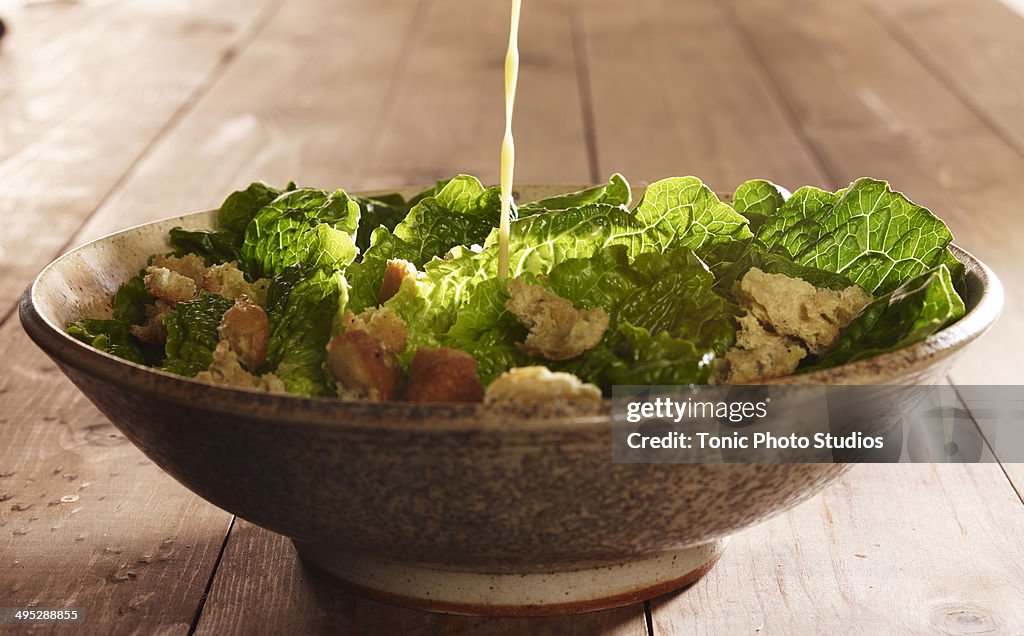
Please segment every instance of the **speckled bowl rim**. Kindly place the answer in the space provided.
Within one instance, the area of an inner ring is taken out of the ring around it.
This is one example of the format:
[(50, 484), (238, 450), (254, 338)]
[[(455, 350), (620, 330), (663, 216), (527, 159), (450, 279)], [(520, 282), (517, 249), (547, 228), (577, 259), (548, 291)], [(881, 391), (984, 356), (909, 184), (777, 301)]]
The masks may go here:
[[(305, 397), (214, 385), (131, 362), (96, 349), (68, 335), (61, 326), (39, 311), (36, 303), (37, 287), (70, 255), (148, 226), (203, 216), (212, 217), (216, 210), (206, 210), (135, 225), (106, 235), (73, 248), (46, 266), (25, 291), (19, 303), (20, 320), (31, 339), (55, 361), (124, 388), (186, 404), (200, 401), (203, 409), (244, 416), (263, 421), (277, 421), (284, 425), (311, 424), (367, 430), (408, 427), (410, 420), (425, 425), (423, 429), (440, 433), (491, 429), (546, 430), (611, 425), (610, 400), (605, 400), (603, 413), (584, 415), (564, 409), (497, 409), (478, 403), (451, 403), (419, 404), (400, 402), (377, 403), (328, 397)], [(976, 304), (958, 321), (922, 341), (901, 349), (833, 368), (765, 381), (763, 385), (816, 385), (861, 384), (854, 378), (872, 377), (898, 385), (901, 370), (924, 367), (954, 353), (976, 340), (994, 324), (1003, 307), (1003, 287), (991, 268), (957, 245), (950, 246), (955, 257), (966, 265), (969, 281), (973, 274), (981, 290)], [(537, 186), (541, 187), (576, 188), (581, 186)]]

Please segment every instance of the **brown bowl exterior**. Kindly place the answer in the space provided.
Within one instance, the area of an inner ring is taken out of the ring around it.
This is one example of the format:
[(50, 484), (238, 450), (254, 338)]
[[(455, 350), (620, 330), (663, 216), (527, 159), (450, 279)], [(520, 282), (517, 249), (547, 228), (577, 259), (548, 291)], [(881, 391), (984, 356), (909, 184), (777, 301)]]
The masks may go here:
[[(166, 233), (173, 226), (211, 228), (214, 213), (207, 211), (132, 228), (79, 247), (47, 266), (22, 298), (20, 311), (25, 330), (97, 407), (154, 462), (201, 497), (256, 524), (304, 542), (333, 545), (342, 550), (395, 561), (486, 572), (529, 572), (639, 559), (713, 541), (780, 512), (815, 494), (846, 467), (832, 464), (740, 464), (658, 465), (612, 464), (610, 415), (576, 417), (545, 413), (497, 413), (476, 404), (422, 405), (399, 403), (379, 404), (267, 394), (214, 386), (140, 366), (97, 351), (67, 336), (62, 327), (77, 318), (109, 315), (111, 293), (142, 266), (150, 254), (167, 250)], [(968, 316), (936, 336), (900, 351), (834, 369), (780, 380), (784, 384), (927, 384), (941, 381), (961, 349), (982, 334), (995, 320), (1003, 303), (999, 282), (979, 260), (956, 248), (969, 273)], [(523, 199), (539, 198), (562, 187), (526, 187)]]

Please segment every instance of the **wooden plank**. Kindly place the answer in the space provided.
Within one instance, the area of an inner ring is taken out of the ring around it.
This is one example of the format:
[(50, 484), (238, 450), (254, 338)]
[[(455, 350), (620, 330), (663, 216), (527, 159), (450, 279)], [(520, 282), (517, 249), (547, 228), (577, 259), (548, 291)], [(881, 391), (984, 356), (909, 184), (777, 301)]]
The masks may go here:
[[(1009, 290), (1024, 285), (1016, 248), (1024, 239), (1024, 229), (1017, 221), (1024, 185), (1018, 177), (1024, 170), (1024, 159), (999, 137), (901, 45), (859, 4), (804, 0), (784, 4), (786, 19), (780, 19), (782, 5), (772, 0), (727, 3), (738, 29), (751, 43), (753, 58), (779, 87), (779, 95), (799, 117), (803, 131), (838, 182), (846, 182), (864, 174), (883, 177), (946, 220), (962, 246), (976, 253), (996, 270)], [(1016, 359), (1024, 354), (1024, 344), (1016, 336), (1024, 327), (1024, 298), (1010, 293), (1003, 316), (990, 335), (969, 349), (951, 376), (958, 383), (1019, 383)]]
[[(0, 569), (0, 606), (78, 606), (89, 616), (83, 631), (100, 634), (141, 630), (187, 633), (227, 531), (230, 516), (194, 496), (165, 475), (128, 444), (29, 341), (14, 320), (0, 327), (0, 351), (5, 367), (0, 386), (0, 550), (6, 565)], [(0, 201), (9, 223), (0, 243), (0, 270), (5, 274), (0, 299), (9, 308), (31, 275), (65, 243), (134, 161), (219, 73), (234, 51), (259, 28), (271, 3), (195, 3), (142, 7), (129, 3), (79, 4), (5, 14), (13, 31), (2, 60), (20, 81), (5, 86), (1, 174), (7, 183), (18, 183)]]
[[(499, 181), (499, 153), (504, 122), (503, 63), (507, 43), (510, 11), (508, 2), (467, 3), (460, 0), (437, 0), (425, 14), (415, 48), (384, 118), (377, 138), (362, 162), (359, 183), (372, 188), (424, 184), (462, 172), (476, 175), (488, 184)], [(516, 147), (516, 181), (523, 183), (584, 183), (590, 179), (569, 20), (569, 0), (557, 0), (526, 5), (521, 16), (520, 69), (514, 124)]]
[(4, 316), (32, 276), (62, 247), (156, 136), (215, 78), (235, 50), (260, 26), (277, 0), (259, 2), (192, 0), (176, 3), (101, 2), (97, 3), (37, 3), (4, 13), (10, 29), (0, 57), (4, 78), (0, 102), (0, 182), (8, 185), (0, 196), (0, 214), (5, 220), (5, 230), (0, 236), (0, 306)]
[(228, 528), (230, 515), (199, 499), (153, 465), (106, 420), (29, 340), (15, 320), (0, 327), (0, 359), (6, 360), (0, 383), (0, 607), (79, 607), (87, 613), (82, 633), (101, 634), (141, 632), (187, 634)]
[[(201, 635), (243, 635), (257, 633), (292, 634), (406, 634), (410, 633), (453, 634), (598, 634), (642, 636), (647, 634), (643, 605), (576, 616), (525, 619), (464, 617), (426, 613), (385, 605), (349, 594), (303, 569), (290, 540), (239, 520), (233, 531), (196, 632)], [(266, 611), (262, 608), (274, 608), (280, 611)]]
[(1024, 155), (1024, 19), (1004, 3), (997, 0), (862, 0), (867, 7), (903, 45), (938, 77), (994, 131), (1015, 148), (1018, 153)]
[(633, 179), (650, 181), (669, 176), (695, 174), (716, 190), (732, 191), (740, 182), (753, 178), (767, 178), (791, 188), (806, 184), (832, 185), (800, 137), (789, 116), (772, 93), (768, 79), (749, 63), (741, 42), (726, 23), (716, 3), (700, 1), (681, 5), (663, 0), (645, 0), (629, 3), (607, 0), (577, 2), (578, 25), (588, 56), (588, 68), (592, 87), (596, 142), (601, 172), (620, 171)]
[(1024, 510), (996, 464), (868, 465), (855, 467), (822, 495), (766, 523), (737, 535), (716, 567), (704, 579), (682, 593), (652, 601), (654, 633), (876, 634), (885, 633), (917, 634), (1020, 633), (1024, 630), (1024, 610), (1018, 602), (1024, 592), (1024, 547), (1019, 538), (1024, 530)]

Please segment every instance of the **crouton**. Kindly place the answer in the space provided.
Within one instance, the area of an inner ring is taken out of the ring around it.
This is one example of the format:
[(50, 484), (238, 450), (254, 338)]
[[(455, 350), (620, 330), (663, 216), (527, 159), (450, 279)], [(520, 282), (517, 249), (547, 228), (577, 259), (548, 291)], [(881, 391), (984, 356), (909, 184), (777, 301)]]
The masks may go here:
[(266, 290), (269, 285), (269, 279), (261, 279), (253, 283), (248, 282), (245, 278), (243, 273), (237, 266), (237, 262), (233, 261), (228, 263), (212, 266), (205, 271), (202, 281), (202, 288), (208, 292), (215, 293), (230, 299), (236, 299), (244, 294), (261, 307), (265, 304)]
[(146, 269), (144, 283), (147, 291), (153, 296), (173, 304), (190, 300), (196, 297), (198, 289), (194, 280), (164, 267), (150, 266)]
[(171, 255), (158, 255), (153, 258), (150, 265), (156, 267), (163, 267), (188, 278), (192, 279), (197, 286), (201, 287), (206, 269), (204, 258), (192, 253), (179, 257)]
[(406, 349), (407, 342), (408, 326), (404, 320), (386, 308), (368, 308), (357, 315), (347, 310), (343, 316), (343, 322), (346, 330), (359, 330), (366, 331), (380, 340), (388, 348), (396, 354), (402, 353)]
[(411, 364), (404, 400), (415, 402), (481, 402), (485, 392), (477, 376), (477, 362), (472, 356), (456, 349), (424, 347), (416, 351)]
[(398, 293), (402, 283), (406, 278), (415, 277), (417, 272), (415, 265), (407, 261), (399, 259), (388, 259), (384, 275), (377, 299), (378, 303), (382, 304)]
[(146, 321), (139, 325), (132, 325), (129, 332), (144, 343), (153, 344), (163, 344), (166, 340), (167, 332), (162, 320), (175, 309), (172, 304), (162, 299), (156, 299), (155, 303), (145, 305)]
[(769, 332), (753, 314), (748, 313), (738, 318), (739, 326), (736, 343), (717, 364), (715, 370), (715, 381), (719, 383), (743, 384), (788, 375), (795, 371), (799, 363), (808, 353), (798, 340), (792, 337)]
[(226, 340), (221, 340), (214, 351), (213, 360), (208, 370), (200, 372), (194, 377), (198, 380), (218, 384), (260, 390), (260, 391), (285, 393), (286, 389), (282, 381), (272, 373), (259, 376), (253, 375), (243, 368), (237, 355)]
[(258, 305), (254, 303), (248, 295), (243, 294), (237, 298), (234, 305), (225, 312), (218, 328), (220, 338), (228, 342), (231, 348), (245, 367), (251, 370), (257, 369), (266, 357), (270, 333), (269, 319), (265, 311)]
[(553, 294), (540, 285), (528, 284), (521, 277), (509, 281), (510, 298), (505, 305), (529, 331), (525, 341), (518, 346), (529, 355), (554, 360), (566, 360), (580, 355), (600, 342), (609, 324), (609, 315), (601, 308), (586, 310), (576, 308), (571, 301)]
[(597, 386), (583, 382), (573, 374), (561, 372), (552, 372), (545, 366), (530, 366), (514, 368), (502, 374), (489, 385), (484, 396), (485, 403), (499, 405), (549, 403), (600, 403), (603, 395)]
[(396, 399), (401, 389), (402, 374), (396, 355), (382, 341), (365, 330), (354, 329), (346, 331), (332, 339), (327, 345), (327, 363), (329, 372), (338, 385), (338, 396), (383, 401)]
[(734, 293), (738, 301), (763, 324), (770, 327), (775, 333), (792, 337), (800, 341), (814, 354), (820, 355), (835, 345), (841, 331), (873, 298), (856, 284), (841, 291), (816, 288), (806, 281), (779, 274), (766, 273), (757, 268), (751, 268), (734, 287)]

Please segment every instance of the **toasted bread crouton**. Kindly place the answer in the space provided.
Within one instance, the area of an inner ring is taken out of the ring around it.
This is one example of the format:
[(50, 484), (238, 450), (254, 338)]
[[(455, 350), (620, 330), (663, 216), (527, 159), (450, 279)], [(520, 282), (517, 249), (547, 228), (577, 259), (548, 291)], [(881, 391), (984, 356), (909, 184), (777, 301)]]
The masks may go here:
[(610, 321), (608, 314), (601, 308), (586, 310), (576, 308), (570, 301), (550, 292), (540, 285), (528, 284), (521, 277), (509, 281), (510, 298), (505, 305), (529, 331), (525, 341), (519, 347), (529, 355), (554, 360), (564, 360), (573, 358), (592, 348), (601, 341)]
[(150, 265), (156, 267), (163, 267), (188, 278), (192, 279), (197, 286), (201, 288), (206, 268), (205, 262), (203, 258), (195, 254), (190, 253), (180, 257), (169, 255), (158, 255), (153, 258)]
[(388, 259), (380, 290), (377, 297), (378, 303), (382, 304), (398, 293), (402, 283), (406, 278), (415, 277), (417, 272), (415, 265), (407, 261), (399, 259)]
[(162, 344), (166, 342), (167, 332), (163, 322), (164, 318), (170, 313), (174, 311), (173, 305), (167, 301), (157, 298), (154, 304), (145, 305), (146, 321), (139, 325), (132, 325), (129, 332), (144, 343), (153, 344)]
[(807, 351), (797, 339), (768, 331), (753, 314), (748, 313), (738, 318), (739, 328), (736, 334), (736, 345), (726, 353), (725, 357), (720, 359), (715, 369), (715, 382), (720, 383), (740, 384), (789, 375), (795, 371), (800, 361), (807, 356)]
[(397, 398), (401, 388), (402, 373), (395, 353), (378, 338), (364, 330), (353, 329), (346, 331), (332, 339), (327, 346), (327, 363), (329, 372), (338, 385), (339, 396), (382, 401), (393, 400)]
[(484, 399), (485, 403), (498, 405), (552, 403), (600, 403), (603, 395), (597, 386), (583, 382), (575, 375), (563, 372), (552, 372), (545, 366), (515, 367), (497, 377), (487, 388)]
[(483, 399), (484, 391), (477, 375), (477, 362), (471, 355), (455, 349), (423, 347), (415, 352), (410, 368), (408, 382), (404, 397), (405, 401), (420, 402), (479, 402)]
[(230, 299), (236, 299), (244, 294), (261, 307), (265, 304), (266, 290), (269, 285), (269, 279), (261, 279), (253, 283), (248, 282), (245, 278), (243, 273), (237, 266), (236, 261), (212, 266), (205, 271), (202, 281), (202, 288), (208, 292), (215, 293)]
[(144, 283), (147, 291), (153, 296), (173, 304), (190, 300), (196, 297), (198, 289), (194, 280), (164, 267), (150, 266), (146, 269)]
[(242, 294), (236, 299), (235, 304), (224, 313), (218, 331), (220, 338), (229, 343), (231, 349), (248, 370), (256, 370), (266, 357), (270, 333), (269, 319), (265, 311), (258, 305), (254, 303), (248, 295)]
[(221, 340), (214, 351), (213, 360), (208, 370), (199, 373), (194, 377), (198, 380), (224, 385), (254, 389), (262, 391), (285, 393), (286, 389), (283, 383), (278, 377), (271, 373), (260, 376), (254, 375), (243, 368), (237, 355), (226, 340)]
[(378, 338), (387, 347), (396, 354), (400, 354), (405, 350), (407, 342), (408, 326), (404, 320), (386, 308), (368, 308), (357, 315), (347, 310), (343, 316), (345, 330), (363, 330)]
[(816, 288), (805, 280), (780, 274), (766, 273), (757, 268), (752, 268), (734, 286), (734, 293), (738, 301), (764, 325), (770, 327), (775, 333), (792, 337), (800, 341), (813, 353), (820, 355), (832, 347), (838, 339), (841, 332), (872, 299), (871, 295), (855, 284), (841, 291)]

